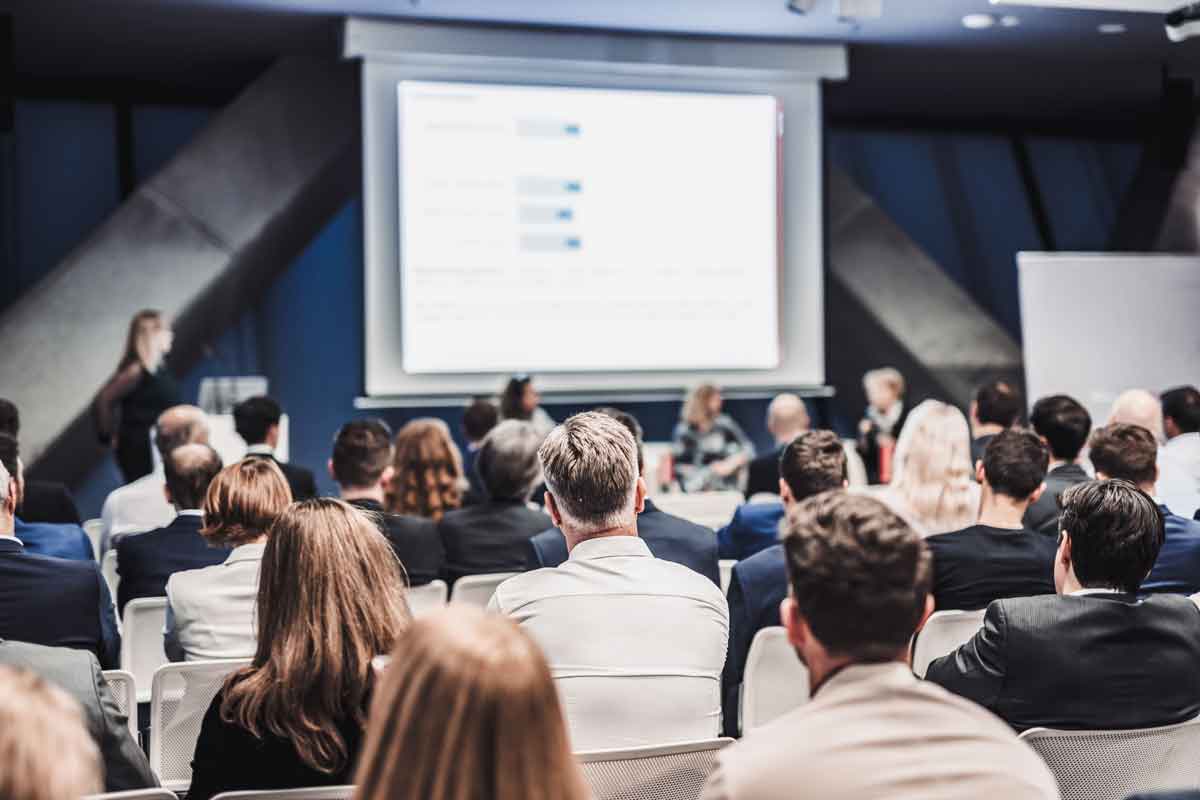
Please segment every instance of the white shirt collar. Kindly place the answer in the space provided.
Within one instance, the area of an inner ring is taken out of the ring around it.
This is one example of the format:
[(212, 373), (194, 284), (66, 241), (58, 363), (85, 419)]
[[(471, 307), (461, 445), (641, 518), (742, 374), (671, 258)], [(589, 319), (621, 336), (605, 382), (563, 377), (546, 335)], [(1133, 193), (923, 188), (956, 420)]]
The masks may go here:
[(569, 559), (573, 561), (596, 559), (600, 558), (629, 556), (638, 557), (653, 557), (648, 547), (640, 537), (634, 536), (615, 535), (596, 538), (584, 541), (575, 546), (570, 552)]
[(184, 517), (182, 516), (193, 517), (203, 517), (203, 509), (185, 509), (177, 511), (177, 516)]
[(1126, 594), (1122, 590), (1111, 588), (1084, 588), (1067, 593), (1067, 596), (1081, 596), (1097, 594)]
[(247, 561), (261, 561), (263, 557), (266, 544), (265, 542), (257, 542), (239, 545), (235, 547), (231, 550), (224, 563), (228, 564)]
[(262, 455), (273, 456), (274, 452), (274, 448), (264, 443), (249, 445), (246, 449), (246, 455)]

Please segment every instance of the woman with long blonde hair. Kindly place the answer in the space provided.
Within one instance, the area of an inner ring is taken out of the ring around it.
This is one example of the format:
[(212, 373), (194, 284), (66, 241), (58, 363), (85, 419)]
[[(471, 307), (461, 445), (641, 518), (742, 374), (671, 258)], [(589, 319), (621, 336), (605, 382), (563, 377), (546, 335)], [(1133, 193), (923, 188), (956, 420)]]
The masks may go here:
[(674, 466), (674, 476), (684, 491), (737, 490), (740, 472), (754, 456), (754, 447), (747, 436), (733, 419), (722, 412), (723, 399), (720, 387), (710, 383), (703, 383), (694, 388), (687, 398), (681, 410), (681, 418), (674, 431), (672, 451)]
[(443, 421), (433, 418), (423, 418), (411, 421), (403, 426), (395, 436), (393, 461), (394, 473), (387, 499), (388, 510), (393, 513), (419, 516), (439, 521), (446, 512), (461, 507), (465, 486), (465, 480), (461, 454), (452, 437), (448, 426)]
[(927, 400), (912, 410), (897, 441), (894, 459), (894, 477), (884, 495), (902, 515), (928, 535), (958, 530), (974, 524), (978, 513), (980, 495), (978, 485), (974, 482), (970, 453), (970, 431), (966, 418), (959, 409), (936, 400)]
[(204, 719), (195, 750), (189, 800), (204, 800), (225, 791), (349, 784), (360, 748), (373, 678), (372, 658), (391, 652), (410, 619), (400, 566), (386, 540), (366, 515), (338, 499), (319, 498), (291, 505), (271, 525), (263, 555), (257, 601), (258, 647), (251, 665), (233, 673), (213, 700)]
[(544, 656), (532, 639), (509, 619), (468, 607), (452, 607), (417, 621), (405, 636), (389, 664), (372, 705), (367, 738), (357, 775), (355, 800), (584, 800), (590, 796), (572, 752), (556, 689)]

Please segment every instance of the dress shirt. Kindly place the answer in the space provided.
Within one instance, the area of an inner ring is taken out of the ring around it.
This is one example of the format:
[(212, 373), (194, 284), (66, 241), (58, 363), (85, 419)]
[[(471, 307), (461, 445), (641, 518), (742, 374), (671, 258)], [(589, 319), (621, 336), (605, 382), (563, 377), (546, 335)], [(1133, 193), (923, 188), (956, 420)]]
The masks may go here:
[(161, 466), (157, 470), (111, 492), (105, 500), (102, 510), (103, 531), (101, 553), (115, 545), (114, 537), (120, 537), (129, 533), (149, 531), (169, 525), (175, 516), (175, 510), (165, 497), (165, 480)]
[(685, 566), (654, 558), (646, 544), (636, 536), (613, 536), (587, 540), (574, 547), (567, 562), (556, 568), (541, 569), (514, 577), (499, 586), (488, 607), (512, 617), (541, 645), (556, 681), (576, 751), (648, 745), (662, 742), (709, 739), (718, 736), (720, 717), (720, 680), (728, 638), (728, 611), (722, 591), (708, 579)]
[(1193, 491), (1200, 492), (1200, 433), (1193, 432), (1179, 435), (1169, 440), (1162, 449), (1172, 467), (1177, 469), (1182, 479), (1186, 478), (1191, 480)]
[(24, 545), (27, 552), (59, 558), (91, 562), (95, 561), (91, 543), (87, 535), (78, 524), (31, 523), (17, 517), (14, 521), (14, 534)]
[(265, 543), (251, 543), (235, 547), (222, 564), (178, 572), (171, 575), (166, 584), (168, 603), (165, 636), (165, 650), (171, 661), (253, 658), (257, 645), (255, 615), (259, 576)]
[(1197, 475), (1200, 465), (1191, 459), (1196, 458), (1193, 451), (1196, 446), (1192, 437), (1200, 436), (1200, 434), (1185, 434), (1169, 441), (1166, 445), (1159, 448), (1157, 458), (1158, 477), (1156, 484), (1156, 495), (1177, 513), (1190, 518), (1200, 509), (1200, 479)]

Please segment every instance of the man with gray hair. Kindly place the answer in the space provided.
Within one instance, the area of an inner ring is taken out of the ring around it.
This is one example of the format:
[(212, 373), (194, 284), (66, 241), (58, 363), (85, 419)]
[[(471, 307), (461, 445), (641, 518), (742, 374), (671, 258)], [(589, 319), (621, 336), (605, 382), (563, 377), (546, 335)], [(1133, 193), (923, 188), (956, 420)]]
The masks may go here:
[(514, 577), (499, 586), (488, 608), (511, 617), (540, 643), (558, 686), (576, 750), (630, 747), (673, 741), (711, 739), (719, 735), (721, 674), (728, 640), (728, 609), (722, 591), (705, 577), (682, 565), (655, 558), (638, 535), (637, 515), (644, 507), (646, 486), (639, 474), (635, 438), (621, 423), (606, 414), (591, 412), (573, 416), (550, 433), (539, 452), (546, 487), (546, 507), (566, 541), (570, 557), (562, 565)]
[(811, 422), (805, 403), (798, 395), (791, 393), (781, 393), (770, 402), (767, 414), (767, 427), (776, 445), (774, 450), (751, 461), (745, 495), (747, 501), (757, 494), (776, 494), (779, 489), (780, 472), (779, 464), (784, 448), (799, 435), (809, 430)]

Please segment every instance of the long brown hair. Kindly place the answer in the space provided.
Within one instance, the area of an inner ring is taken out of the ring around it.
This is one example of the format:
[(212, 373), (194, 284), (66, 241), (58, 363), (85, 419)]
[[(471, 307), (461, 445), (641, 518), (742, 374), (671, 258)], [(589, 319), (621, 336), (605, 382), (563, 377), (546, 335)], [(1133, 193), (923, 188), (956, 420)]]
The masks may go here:
[(372, 705), (370, 723), (356, 778), (355, 800), (583, 800), (590, 796), (573, 756), (558, 697), (545, 658), (531, 638), (508, 619), (470, 607), (452, 607), (418, 620), (403, 638), (388, 667)]
[(682, 419), (691, 427), (702, 428), (712, 424), (717, 416), (711, 409), (711, 400), (721, 393), (719, 387), (711, 383), (702, 383), (694, 388), (687, 397), (681, 412)]
[(272, 459), (252, 456), (223, 468), (209, 485), (204, 501), (204, 526), (200, 532), (212, 545), (233, 547), (256, 540), (265, 534), (278, 516), (293, 500), (290, 488), (280, 469)]
[(423, 418), (408, 422), (396, 434), (393, 460), (394, 474), (388, 496), (388, 508), (394, 513), (415, 515), (440, 520), (446, 511), (458, 508), (462, 501), (464, 474), (461, 455), (451, 436), (448, 426), (439, 419)]
[(410, 619), (399, 564), (386, 540), (366, 516), (341, 500), (317, 498), (289, 506), (271, 526), (261, 568), (257, 600), (258, 646), (252, 665), (233, 673), (225, 682), (221, 718), (259, 736), (264, 732), (290, 740), (302, 761), (311, 768), (330, 775), (345, 769), (352, 755), (338, 728), (348, 717), (362, 724), (372, 676), (371, 659), (391, 651)]
[(118, 367), (118, 372), (134, 363), (139, 363), (147, 370), (152, 372), (157, 368), (162, 356), (153, 352), (152, 337), (166, 325), (160, 311), (147, 309), (138, 312), (130, 321), (124, 351)]

